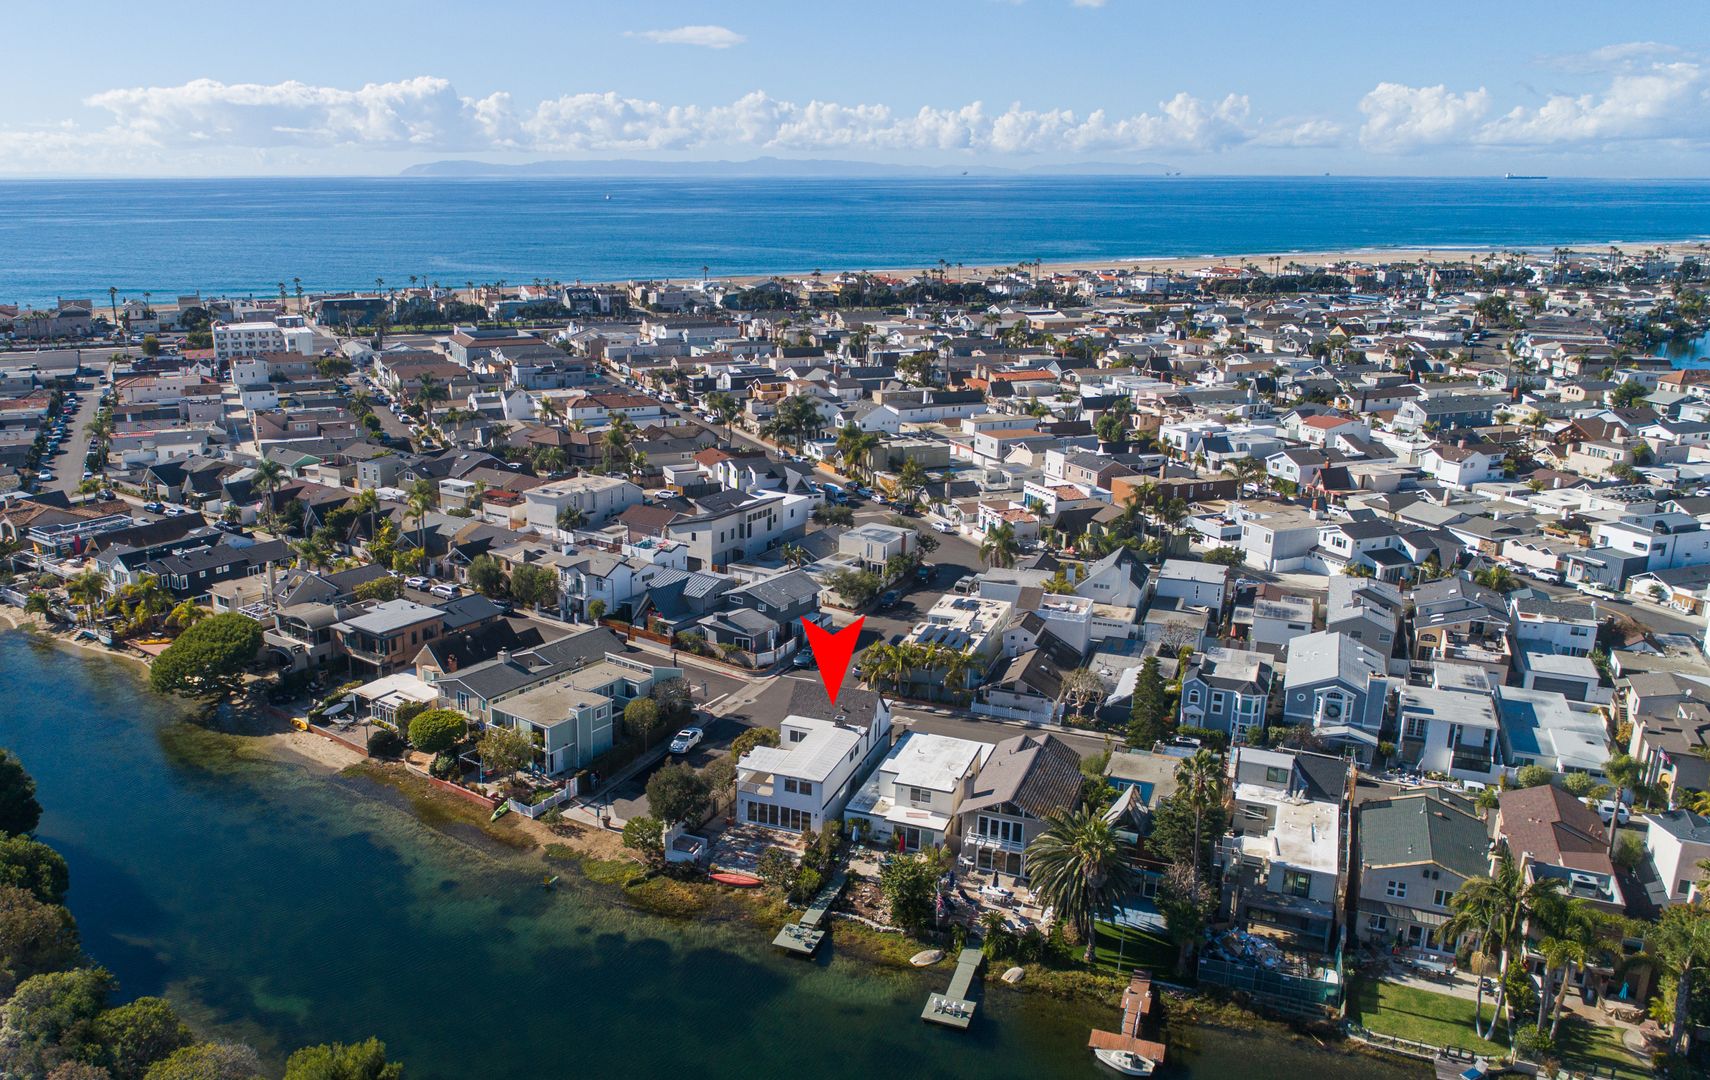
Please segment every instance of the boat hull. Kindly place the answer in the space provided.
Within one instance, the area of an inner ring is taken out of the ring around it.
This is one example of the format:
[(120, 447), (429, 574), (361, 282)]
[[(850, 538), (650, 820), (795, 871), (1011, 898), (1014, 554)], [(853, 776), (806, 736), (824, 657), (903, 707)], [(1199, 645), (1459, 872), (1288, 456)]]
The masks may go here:
[(1156, 1066), (1151, 1060), (1128, 1051), (1099, 1049), (1094, 1051), (1094, 1055), (1100, 1063), (1124, 1075), (1137, 1076), (1151, 1076)]

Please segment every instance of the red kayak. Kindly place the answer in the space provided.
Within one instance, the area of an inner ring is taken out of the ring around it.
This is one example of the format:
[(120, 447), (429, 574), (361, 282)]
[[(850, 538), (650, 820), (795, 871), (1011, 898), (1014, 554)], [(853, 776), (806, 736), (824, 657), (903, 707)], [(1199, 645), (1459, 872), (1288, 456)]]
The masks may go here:
[(715, 872), (708, 875), (710, 879), (720, 883), (737, 887), (756, 887), (764, 883), (759, 878), (746, 874), (731, 872)]

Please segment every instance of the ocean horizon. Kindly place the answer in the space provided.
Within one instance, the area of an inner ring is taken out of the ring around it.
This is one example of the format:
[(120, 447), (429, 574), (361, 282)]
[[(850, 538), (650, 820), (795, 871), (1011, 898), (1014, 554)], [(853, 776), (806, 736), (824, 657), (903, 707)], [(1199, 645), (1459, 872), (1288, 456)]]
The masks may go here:
[(49, 304), (61, 296), (105, 300), (110, 287), (126, 296), (267, 295), (300, 279), (304, 291), (407, 286), (411, 280), (460, 287), (469, 282), (611, 281), (937, 266), (940, 259), (969, 270), (1023, 262), (1120, 261), (1272, 253), (1369, 252), (1411, 248), (1547, 250), (1556, 246), (1700, 242), (1710, 221), (1710, 181), (1379, 177), (1190, 177), (1032, 174), (896, 177), (390, 177), (0, 180), (0, 303)]

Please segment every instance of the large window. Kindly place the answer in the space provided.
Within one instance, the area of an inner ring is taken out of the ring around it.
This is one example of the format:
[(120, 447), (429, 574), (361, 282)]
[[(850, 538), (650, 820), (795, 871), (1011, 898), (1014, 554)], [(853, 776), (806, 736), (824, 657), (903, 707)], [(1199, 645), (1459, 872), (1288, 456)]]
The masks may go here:
[(1308, 873), (1296, 871), (1289, 871), (1285, 875), (1283, 892), (1287, 895), (1304, 898), (1310, 896), (1311, 888), (1311, 877)]
[(982, 816), (978, 822), (978, 832), (980, 836), (1008, 844), (1023, 844), (1023, 828), (1020, 822)]
[(1386, 896), (1393, 898), (1405, 898), (1407, 894), (1408, 883), (1404, 881), (1392, 880), (1387, 881), (1386, 890)]
[(748, 802), (746, 818), (749, 822), (799, 832), (812, 826), (812, 814), (792, 808), (780, 807), (770, 803)]

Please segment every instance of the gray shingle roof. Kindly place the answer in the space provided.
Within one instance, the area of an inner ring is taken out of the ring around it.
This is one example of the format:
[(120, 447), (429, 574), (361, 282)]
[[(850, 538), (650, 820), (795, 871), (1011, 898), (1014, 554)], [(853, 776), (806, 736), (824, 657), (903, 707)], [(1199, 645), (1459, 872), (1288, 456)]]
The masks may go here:
[(1428, 792), (1368, 803), (1361, 807), (1359, 828), (1362, 864), (1367, 867), (1398, 866), (1434, 862), (1463, 877), (1477, 877), (1488, 872), (1488, 837), (1484, 823)]

